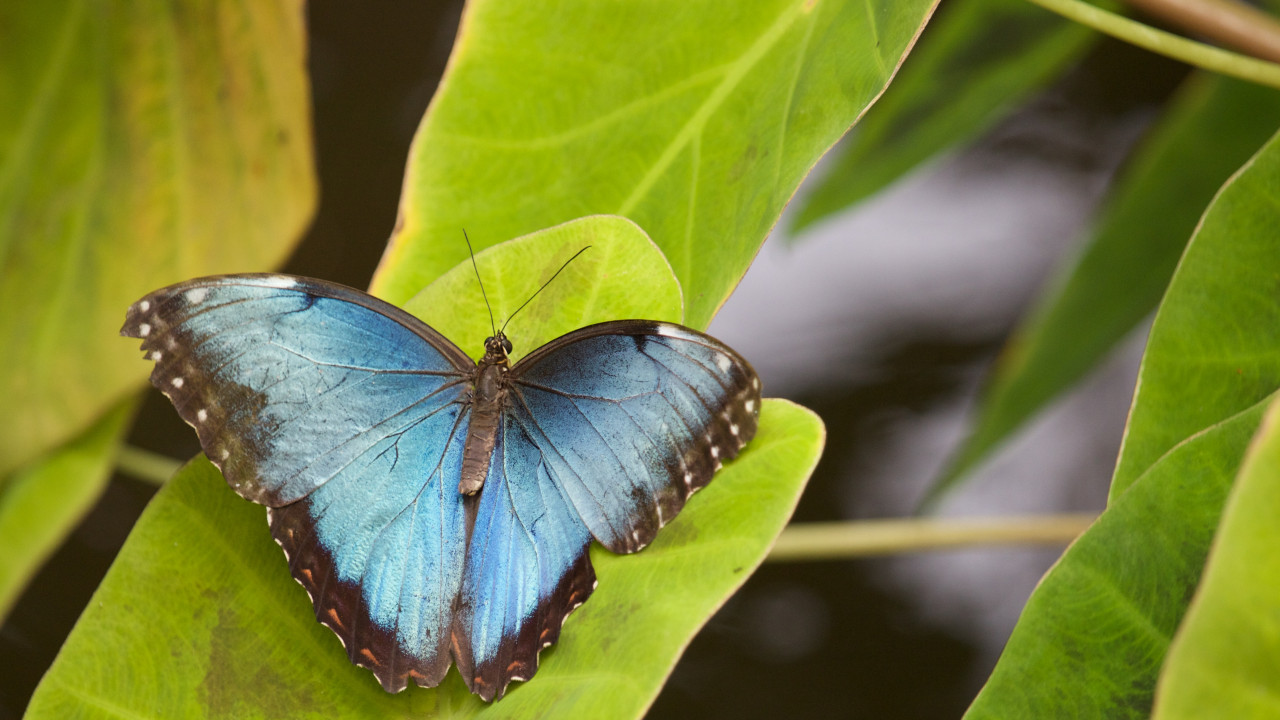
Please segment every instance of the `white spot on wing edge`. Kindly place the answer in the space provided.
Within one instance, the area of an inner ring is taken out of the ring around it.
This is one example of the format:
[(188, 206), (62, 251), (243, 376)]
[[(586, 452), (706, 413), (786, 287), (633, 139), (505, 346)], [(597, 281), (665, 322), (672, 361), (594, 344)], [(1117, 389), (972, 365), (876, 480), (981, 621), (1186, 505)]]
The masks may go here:
[(226, 448), (222, 448), (220, 453), (220, 457), (222, 460), (226, 460), (230, 454), (229, 450)]
[(208, 414), (206, 410), (202, 408), (197, 411), (196, 417), (198, 422), (204, 422), (207, 420)]
[(658, 323), (655, 328), (655, 333), (662, 336), (671, 337), (682, 337), (679, 326), (666, 323)]
[(146, 337), (150, 335), (152, 327), (149, 323), (140, 323), (138, 327), (138, 332), (141, 337)]
[(181, 388), (184, 384), (185, 380), (181, 377), (175, 377), (171, 379), (171, 384), (176, 388)]
[(162, 351), (156, 350), (151, 353), (150, 358), (154, 361), (160, 361), (163, 356)]
[(184, 293), (184, 297), (187, 302), (194, 305), (202, 303), (208, 297), (208, 288), (204, 287), (196, 287), (188, 290)]
[(151, 301), (144, 299), (139, 302), (138, 305), (139, 311), (143, 312), (147, 312), (151, 307)]
[(740, 434), (740, 430), (739, 426), (735, 423), (730, 423), (729, 428), (731, 433), (734, 437), (738, 437)]
[(745, 402), (744, 407), (748, 413), (754, 412), (756, 403), (754, 399), (750, 399)]
[(290, 288), (294, 287), (299, 283), (293, 278), (288, 276), (278, 275), (273, 275), (260, 279), (261, 284), (268, 287), (283, 288)]
[(729, 357), (724, 354), (717, 354), (715, 358), (715, 363), (721, 372), (728, 373), (732, 367), (732, 363)]

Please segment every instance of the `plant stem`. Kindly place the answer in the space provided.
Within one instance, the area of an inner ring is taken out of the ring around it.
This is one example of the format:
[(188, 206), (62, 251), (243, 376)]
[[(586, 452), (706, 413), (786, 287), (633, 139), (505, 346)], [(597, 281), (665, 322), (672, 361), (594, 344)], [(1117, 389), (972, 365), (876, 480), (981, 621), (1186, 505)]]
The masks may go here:
[(1128, 5), (1194, 34), (1201, 35), (1224, 45), (1232, 47), (1258, 58), (1280, 63), (1280, 20), (1261, 10), (1238, 0), (1126, 0)]
[(116, 469), (120, 472), (156, 485), (161, 485), (176, 473), (183, 463), (160, 454), (155, 453), (129, 445), (124, 445), (119, 449), (116, 460)]
[(1079, 0), (1029, 0), (1035, 4), (1069, 19), (1132, 44), (1203, 69), (1280, 89), (1280, 64), (1256, 59), (1190, 40), (1152, 27), (1104, 10)]
[[(993, 544), (1066, 544), (1083, 532), (1096, 517), (1091, 514), (1069, 514), (1015, 518), (917, 519), (863, 521), (843, 523), (811, 523), (790, 526), (784, 530), (767, 559), (771, 561), (790, 561), (845, 558)], [(116, 470), (160, 486), (176, 473), (183, 463), (165, 456), (127, 445), (119, 449)]]
[(848, 558), (928, 550), (950, 549), (978, 545), (1007, 544), (1042, 544), (1063, 545), (1072, 541), (1097, 518), (1092, 514), (1066, 514), (1010, 518), (911, 519), (799, 524), (784, 529), (767, 561), (792, 561)]

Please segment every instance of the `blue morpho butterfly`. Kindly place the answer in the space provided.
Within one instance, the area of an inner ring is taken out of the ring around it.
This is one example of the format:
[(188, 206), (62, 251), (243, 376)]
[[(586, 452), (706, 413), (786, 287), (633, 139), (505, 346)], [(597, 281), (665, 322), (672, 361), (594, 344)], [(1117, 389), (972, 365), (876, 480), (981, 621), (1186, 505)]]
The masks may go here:
[(130, 307), (121, 335), (143, 339), (142, 348), (156, 364), (150, 378), (196, 430), (205, 452), (240, 496), (267, 506), (271, 532), (286, 554), (293, 576), (310, 594), (318, 620), (337, 633), (353, 662), (372, 670), (386, 691), (399, 692), (411, 681), (430, 688), (440, 683), (453, 661), (472, 692), (487, 701), (503, 696), (510, 681), (532, 678), (540, 651), (557, 640), (564, 619), (590, 596), (597, 582), (587, 551), (592, 537), (616, 554), (640, 551), (756, 432), (760, 402), (760, 380), (745, 359), (714, 338), (679, 325), (645, 320), (606, 321), (560, 336), (508, 367), (509, 339), (495, 330), (479, 363), (410, 313), (357, 290), (321, 280), (270, 274), (202, 277), (153, 292)]

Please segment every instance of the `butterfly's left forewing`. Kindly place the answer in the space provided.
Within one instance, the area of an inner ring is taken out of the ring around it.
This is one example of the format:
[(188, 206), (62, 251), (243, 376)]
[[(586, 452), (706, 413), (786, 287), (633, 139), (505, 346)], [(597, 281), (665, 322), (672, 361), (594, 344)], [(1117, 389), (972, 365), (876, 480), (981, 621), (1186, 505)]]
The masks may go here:
[(152, 293), (131, 307), (122, 334), (143, 339), (143, 349), (156, 363), (151, 380), (197, 430), (205, 450), (241, 496), (269, 506), (273, 534), (284, 549), (294, 576), (311, 594), (318, 619), (337, 633), (352, 660), (373, 670), (386, 690), (401, 690), (410, 679), (425, 685), (437, 684), (449, 666), (453, 603), (461, 580), (466, 540), (465, 511), (456, 486), (467, 427), (464, 399), (475, 366), (460, 350), (409, 314), (359, 292), (332, 283), (273, 275), (240, 275), (197, 279)]

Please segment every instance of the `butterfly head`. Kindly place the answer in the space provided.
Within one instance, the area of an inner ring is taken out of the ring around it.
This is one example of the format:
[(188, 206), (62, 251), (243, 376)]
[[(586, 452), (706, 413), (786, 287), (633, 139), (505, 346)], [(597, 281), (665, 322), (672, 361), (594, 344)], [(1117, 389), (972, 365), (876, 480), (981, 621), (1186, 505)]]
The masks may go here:
[(495, 364), (508, 365), (508, 354), (512, 351), (513, 347), (511, 342), (500, 330), (496, 335), (486, 338), (485, 343), (485, 355), (481, 363), (488, 365)]

